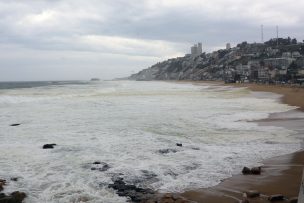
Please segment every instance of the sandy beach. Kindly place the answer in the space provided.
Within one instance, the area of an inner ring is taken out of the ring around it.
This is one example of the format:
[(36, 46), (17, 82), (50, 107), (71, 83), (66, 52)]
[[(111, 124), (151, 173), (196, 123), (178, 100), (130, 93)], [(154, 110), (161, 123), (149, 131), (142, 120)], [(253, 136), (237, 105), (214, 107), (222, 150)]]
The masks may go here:
[[(261, 193), (260, 197), (252, 198), (248, 199), (250, 203), (260, 203), (269, 202), (268, 198), (270, 195), (281, 194), (287, 198), (282, 202), (290, 202), (291, 199), (298, 196), (304, 164), (304, 151), (299, 151), (294, 153), (265, 160), (263, 162), (261, 175), (236, 175), (223, 181), (218, 185), (210, 188), (184, 192), (180, 195), (188, 200), (201, 203), (205, 202), (212, 203), (235, 203), (243, 200), (243, 193), (250, 190), (255, 190)], [(304, 119), (296, 117), (300, 110), (304, 111), (304, 88), (268, 85), (250, 84), (228, 84), (229, 86), (242, 87), (246, 87), (253, 91), (268, 92), (276, 93), (282, 95), (281, 101), (289, 105), (298, 107), (298, 110), (270, 115), (268, 119), (257, 121), (259, 125), (264, 125), (283, 126), (289, 129), (298, 131), (299, 135), (303, 136), (303, 127)], [(214, 83), (217, 84), (224, 84), (222, 83)]]

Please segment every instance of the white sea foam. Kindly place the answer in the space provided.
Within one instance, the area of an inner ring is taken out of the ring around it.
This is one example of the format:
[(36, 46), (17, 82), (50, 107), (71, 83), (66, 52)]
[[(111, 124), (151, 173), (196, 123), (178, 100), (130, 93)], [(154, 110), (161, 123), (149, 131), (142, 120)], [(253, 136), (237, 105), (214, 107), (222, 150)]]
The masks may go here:
[[(260, 126), (253, 122), (246, 121), (267, 118), (270, 113), (286, 111), (294, 108), (277, 102), (275, 97), (256, 97), (247, 90), (208, 85), (204, 86), (161, 82), (142, 82), (121, 81), (117, 82), (104, 82), (81, 85), (52, 86), (26, 89), (0, 90), (0, 140), (0, 178), (20, 177), (17, 182), (10, 182), (6, 188), (6, 192), (17, 190), (25, 191), (29, 196), (25, 201), (29, 203), (54, 202), (80, 202), (85, 199), (89, 202), (126, 202), (125, 198), (117, 196), (108, 186), (114, 176), (122, 176), (127, 182), (161, 191), (182, 191), (188, 189), (215, 185), (221, 180), (239, 172), (243, 165), (252, 166), (266, 158), (295, 151), (300, 148), (299, 136), (293, 136), (294, 132), (280, 127)], [(104, 172), (90, 170), (93, 161), (106, 162), (111, 168)], [(40, 147), (46, 143), (58, 143), (54, 150), (44, 150)], [(163, 154), (158, 151), (166, 149), (175, 149), (176, 153)], [(11, 123), (22, 123), (17, 127), (10, 127)], [(183, 143), (183, 147), (176, 147), (176, 142)]]

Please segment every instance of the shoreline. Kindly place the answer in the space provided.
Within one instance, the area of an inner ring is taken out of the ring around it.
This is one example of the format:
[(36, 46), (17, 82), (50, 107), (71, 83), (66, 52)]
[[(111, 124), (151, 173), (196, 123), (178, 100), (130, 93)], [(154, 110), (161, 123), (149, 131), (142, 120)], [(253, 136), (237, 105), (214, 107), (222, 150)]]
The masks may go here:
[[(240, 168), (240, 173), (224, 180), (216, 186), (205, 188), (186, 191), (177, 195), (183, 198), (185, 202), (228, 203), (236, 203), (242, 201), (244, 192), (251, 190), (255, 190), (261, 193), (260, 197), (252, 198), (248, 199), (250, 203), (264, 203), (269, 202), (268, 196), (272, 195), (281, 194), (287, 198), (281, 202), (290, 202), (290, 199), (298, 197), (304, 166), (304, 149), (302, 149), (293, 153), (275, 157), (268, 159), (262, 161), (262, 175), (242, 175)], [(177, 81), (182, 82), (196, 84), (206, 83), (236, 87), (243, 87), (255, 92), (269, 92), (282, 95), (279, 102), (292, 106), (298, 107), (297, 109), (285, 112), (272, 114), (266, 119), (255, 121), (260, 125), (281, 126), (296, 131), (300, 136), (304, 134), (304, 129), (302, 129), (304, 121), (304, 117), (299, 118), (294, 115), (304, 112), (304, 99), (304, 88), (257, 84), (224, 84), (224, 82), (218, 81)]]

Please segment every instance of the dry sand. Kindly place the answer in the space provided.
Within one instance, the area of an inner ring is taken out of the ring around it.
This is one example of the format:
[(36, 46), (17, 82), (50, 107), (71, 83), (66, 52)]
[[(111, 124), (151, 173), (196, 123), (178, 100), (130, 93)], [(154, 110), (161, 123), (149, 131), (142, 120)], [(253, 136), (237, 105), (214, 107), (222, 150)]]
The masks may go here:
[[(304, 165), (304, 150), (290, 154), (272, 158), (263, 162), (262, 171), (262, 175), (236, 175), (223, 181), (223, 182), (214, 187), (185, 192), (179, 195), (188, 200), (201, 203), (236, 203), (243, 199), (242, 197), (244, 192), (250, 190), (257, 190), (262, 194), (260, 197), (249, 199), (249, 203), (259, 203), (270, 202), (266, 199), (269, 195), (282, 194), (288, 199), (298, 196)], [(290, 105), (299, 107), (300, 110), (304, 111), (304, 88), (270, 85), (248, 84), (229, 84), (227, 85), (238, 87), (247, 87), (253, 91), (257, 91), (277, 93), (282, 95), (282, 102)], [(269, 119), (265, 119), (258, 122), (261, 125), (277, 125), (296, 130), (302, 135), (304, 135), (303, 131), (304, 125), (304, 118), (292, 117), (300, 112), (294, 111), (290, 112), (271, 115)], [(289, 202), (288, 200), (280, 202)], [(224, 83), (216, 83), (220, 85)]]

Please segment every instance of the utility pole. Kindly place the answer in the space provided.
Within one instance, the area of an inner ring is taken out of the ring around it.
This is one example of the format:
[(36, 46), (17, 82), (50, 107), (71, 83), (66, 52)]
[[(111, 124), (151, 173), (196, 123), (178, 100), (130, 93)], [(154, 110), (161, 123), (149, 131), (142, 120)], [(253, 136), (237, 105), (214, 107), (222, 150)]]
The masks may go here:
[(261, 25), (261, 43), (264, 43), (264, 27), (265, 26)]
[(277, 48), (279, 45), (279, 28), (277, 24), (276, 28), (277, 42)]

